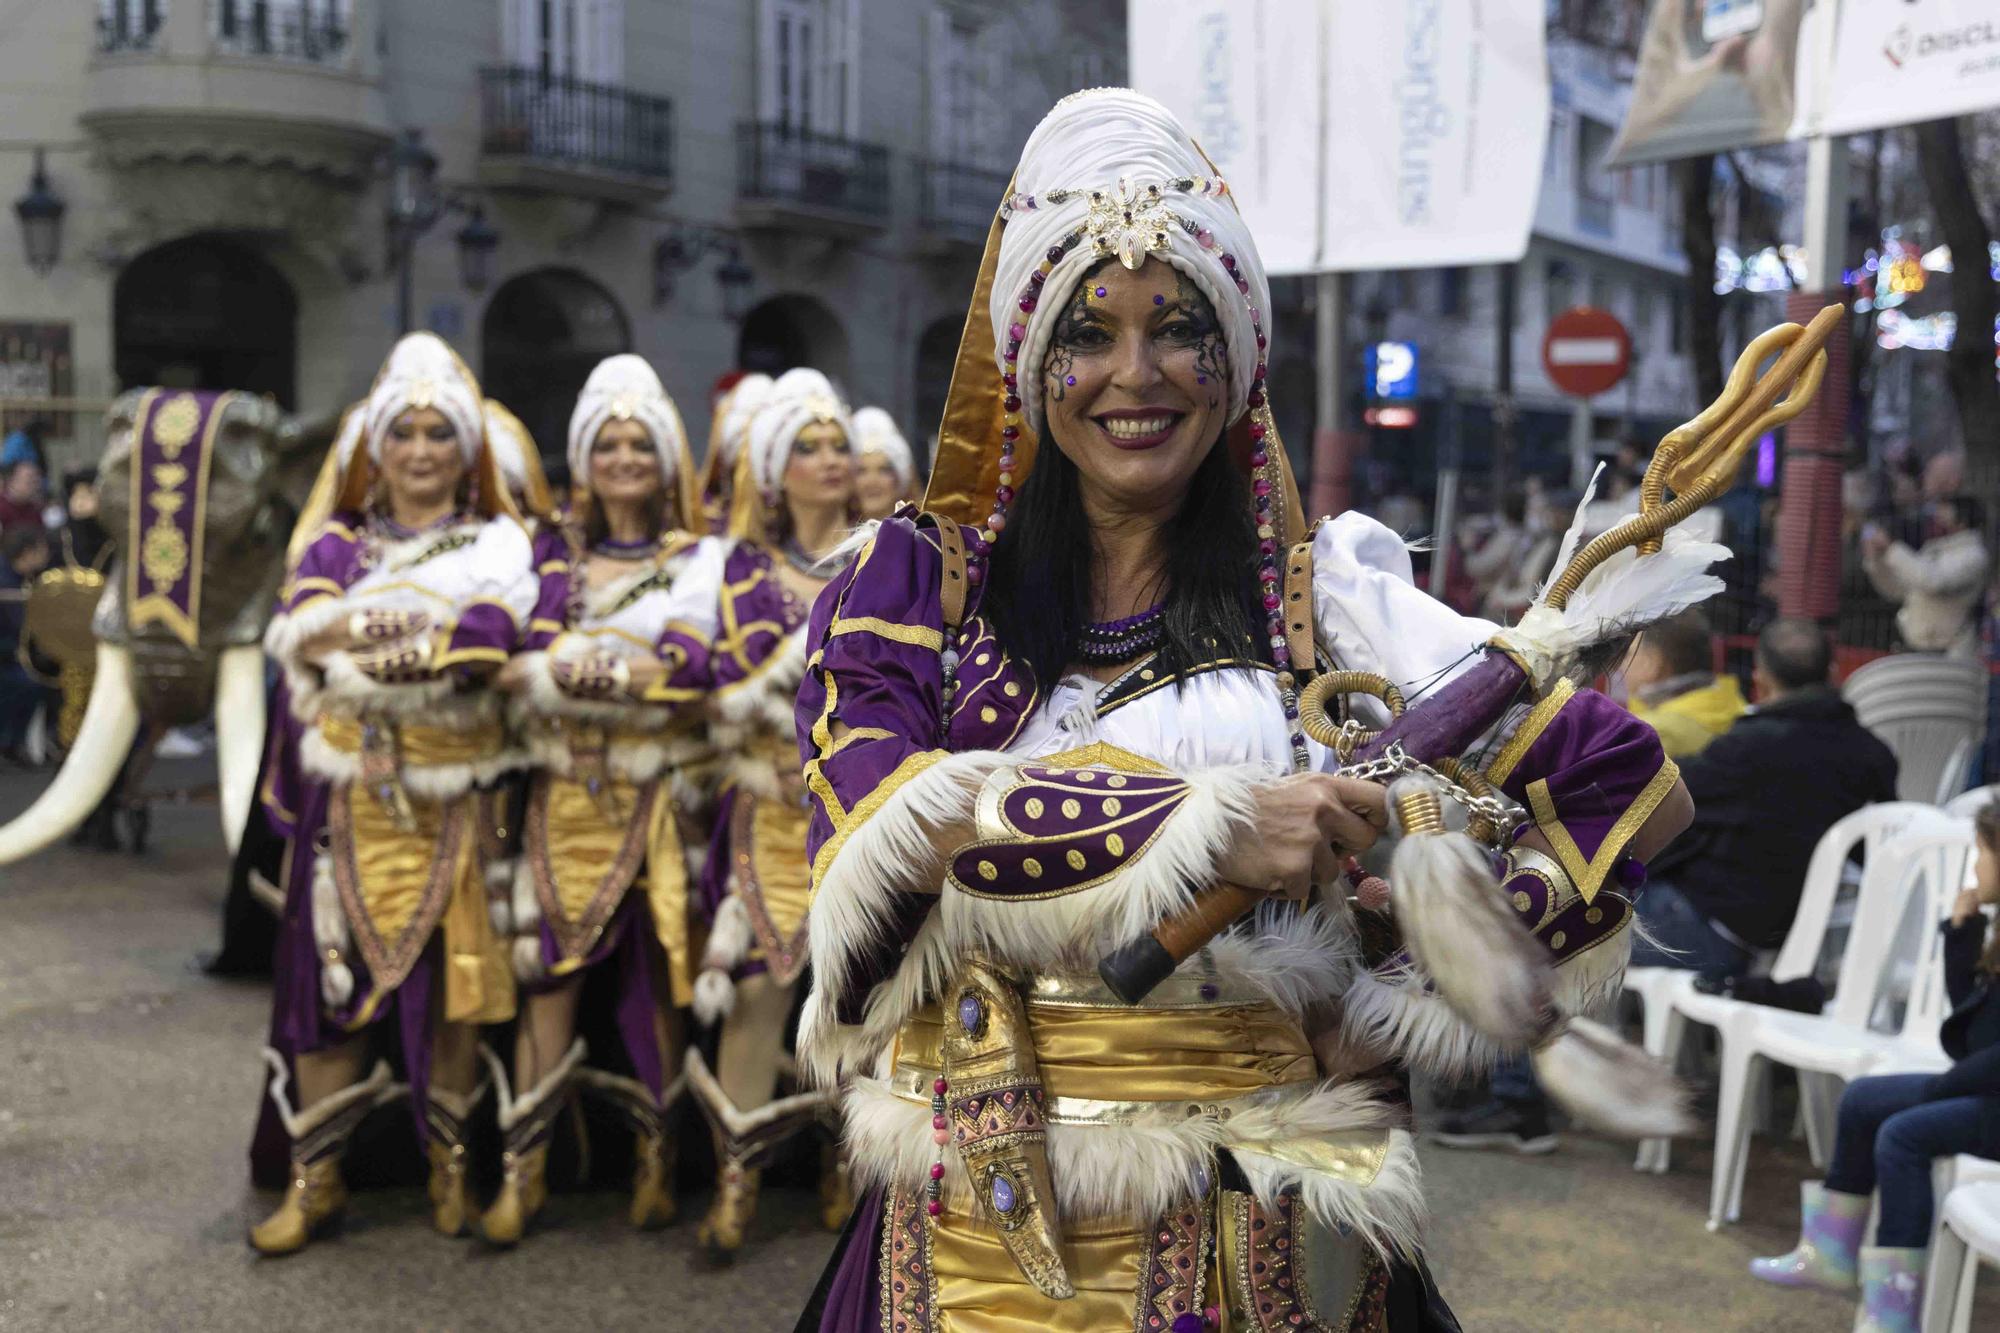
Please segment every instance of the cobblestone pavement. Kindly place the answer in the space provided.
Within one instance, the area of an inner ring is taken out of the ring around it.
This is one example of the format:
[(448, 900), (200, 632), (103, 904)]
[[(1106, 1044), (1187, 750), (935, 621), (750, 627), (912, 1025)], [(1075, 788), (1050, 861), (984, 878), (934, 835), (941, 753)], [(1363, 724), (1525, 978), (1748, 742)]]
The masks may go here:
[[(420, 1190), (369, 1191), (358, 1197), (342, 1234), (288, 1261), (258, 1261), (243, 1244), (243, 1228), (270, 1204), (247, 1184), (244, 1151), (260, 1075), (256, 1054), (268, 1008), (263, 985), (204, 978), (192, 960), (213, 945), (223, 875), (212, 807), (162, 805), (154, 815), (155, 848), (144, 858), (61, 850), (0, 872), (0, 1330), (316, 1330), (786, 1330), (830, 1247), (805, 1190), (772, 1190), (745, 1259), (721, 1274), (691, 1266), (692, 1220), (653, 1236), (629, 1231), (615, 1191), (557, 1195), (540, 1230), (516, 1253), (500, 1255), (431, 1234)], [(1835, 1298), (1779, 1292), (1744, 1275), (1749, 1256), (1786, 1249), (1796, 1228), (1796, 1184), (1810, 1169), (1799, 1147), (1759, 1142), (1742, 1226), (1706, 1234), (1707, 1145), (1683, 1146), (1668, 1176), (1636, 1176), (1625, 1146), (1573, 1136), (1553, 1158), (1528, 1159), (1427, 1150), (1434, 1267), (1467, 1329), (1481, 1333), (1678, 1330), (1817, 1333), (1847, 1327), (1849, 1306)], [(25, 807), (35, 784), (21, 775), (0, 775), (0, 819)], [(1981, 1316), (2000, 1328), (1999, 1282), (1989, 1275)], [(162, 764), (154, 784), (171, 783), (179, 766)], [(682, 1201), (691, 1219), (703, 1200)]]

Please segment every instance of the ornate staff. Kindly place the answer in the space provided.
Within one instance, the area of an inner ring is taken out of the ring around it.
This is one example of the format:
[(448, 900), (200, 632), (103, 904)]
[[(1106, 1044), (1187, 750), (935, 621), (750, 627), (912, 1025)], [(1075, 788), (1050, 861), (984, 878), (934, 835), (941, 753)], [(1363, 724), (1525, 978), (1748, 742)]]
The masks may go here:
[[(1435, 776), (1496, 725), (1528, 685), (1537, 695), (1564, 676), (1596, 674), (1586, 667), (1648, 624), (1703, 600), (1722, 585), (1702, 571), (1729, 552), (1670, 530), (1727, 490), (1758, 437), (1803, 412), (1820, 388), (1826, 365), (1824, 346), (1845, 310), (1831, 304), (1806, 325), (1784, 324), (1762, 334), (1742, 351), (1716, 403), (1662, 439), (1643, 479), (1639, 513), (1579, 548), (1581, 515), (1557, 555), (1558, 570), (1519, 624), (1496, 635), (1477, 664), (1405, 712), (1389, 683), (1339, 671), (1322, 675), (1300, 698), (1306, 732), (1341, 756), (1344, 774), (1386, 782), (1410, 773)], [(1181, 963), (1268, 896), (1223, 883), (1204, 892), (1192, 907), (1100, 960), (1100, 977), (1126, 1003), (1137, 1004)], [(1335, 722), (1326, 709), (1332, 695), (1372, 693), (1389, 703), (1394, 720), (1372, 737)], [(1413, 952), (1425, 962), (1426, 874), (1394, 879), (1393, 903)], [(1497, 798), (1457, 786), (1487, 844), (1499, 848), (1513, 820), (1492, 818)], [(1398, 800), (1396, 816), (1405, 833), (1424, 832), (1436, 808), (1431, 802)], [(1426, 966), (1447, 998), (1469, 984), (1433, 955)], [(1760, 376), (1758, 367), (1775, 352), (1778, 359)], [(1406, 844), (1443, 841), (1405, 837)]]

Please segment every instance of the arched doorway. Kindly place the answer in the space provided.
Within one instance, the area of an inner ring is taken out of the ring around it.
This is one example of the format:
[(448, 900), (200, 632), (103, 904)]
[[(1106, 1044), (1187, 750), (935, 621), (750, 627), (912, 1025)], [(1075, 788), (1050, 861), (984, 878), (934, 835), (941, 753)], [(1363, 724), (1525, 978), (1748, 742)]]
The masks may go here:
[(820, 369), (838, 386), (845, 388), (849, 365), (847, 337), (836, 316), (825, 304), (810, 296), (790, 294), (769, 298), (751, 309), (744, 318), (739, 336), (737, 364), (743, 369), (775, 376), (800, 365)]
[(192, 389), (234, 389), (271, 394), (288, 410), (296, 405), (297, 296), (290, 282), (256, 250), (222, 235), (200, 234), (153, 248), (131, 261), (120, 274), (114, 288), (114, 366), (121, 386), (159, 385)]
[(963, 318), (945, 317), (927, 325), (919, 337), (915, 356), (913, 401), (915, 411), (914, 428), (919, 438), (913, 438), (912, 444), (927, 456), (942, 419), (962, 332)]
[(482, 324), (482, 374), (485, 391), (513, 411), (530, 430), (545, 460), (561, 460), (566, 452), (568, 421), (590, 371), (604, 358), (631, 350), (629, 323), (610, 291), (575, 269), (543, 268), (517, 276), (500, 287), (487, 307)]

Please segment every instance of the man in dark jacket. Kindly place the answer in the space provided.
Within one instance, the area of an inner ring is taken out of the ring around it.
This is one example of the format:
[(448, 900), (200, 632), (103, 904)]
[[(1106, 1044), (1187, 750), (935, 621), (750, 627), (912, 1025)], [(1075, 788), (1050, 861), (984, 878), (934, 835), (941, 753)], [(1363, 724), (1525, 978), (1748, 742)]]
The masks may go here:
[[(1886, 746), (1858, 723), (1851, 708), (1830, 685), (1831, 649), (1824, 632), (1810, 619), (1780, 619), (1767, 626), (1758, 639), (1752, 678), (1759, 701), (1698, 753), (1677, 761), (1696, 810), (1693, 825), (1653, 861), (1635, 909), (1649, 936), (1634, 938), (1631, 964), (1691, 969), (1719, 979), (1744, 974), (1754, 952), (1779, 946), (1795, 917), (1808, 863), (1819, 838), (1838, 820), (1869, 803), (1895, 800), (1896, 760)], [(1545, 1153), (1557, 1147), (1543, 1096), (1526, 1058), (1503, 1061), (1492, 1073), (1490, 1101), (1443, 1118), (1430, 1136), (1447, 1147), (1507, 1148), (1520, 1153)]]
[(1659, 956), (1642, 941), (1635, 945), (1634, 964), (1692, 967), (1715, 976), (1738, 975), (1754, 952), (1780, 946), (1795, 916), (1807, 866), (1818, 840), (1836, 821), (1870, 803), (1896, 800), (1897, 761), (1887, 746), (1858, 723), (1852, 709), (1829, 684), (1831, 648), (1817, 623), (1803, 619), (1780, 619), (1759, 635), (1753, 677), (1759, 702), (1700, 753), (1681, 761), (1681, 773), (1696, 806), (1694, 825), (1656, 859), (1637, 910), (1649, 929), (1683, 956)]

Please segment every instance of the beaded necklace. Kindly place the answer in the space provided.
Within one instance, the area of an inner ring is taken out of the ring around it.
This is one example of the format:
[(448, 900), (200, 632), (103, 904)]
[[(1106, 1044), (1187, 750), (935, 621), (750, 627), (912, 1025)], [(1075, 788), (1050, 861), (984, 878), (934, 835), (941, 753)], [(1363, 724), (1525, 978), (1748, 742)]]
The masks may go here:
[(1083, 625), (1078, 641), (1071, 651), (1075, 661), (1090, 666), (1114, 665), (1157, 650), (1166, 639), (1163, 602), (1127, 618)]
[(357, 563), (362, 570), (372, 570), (379, 565), (385, 548), (390, 544), (406, 542), (424, 535), (443, 532), (463, 522), (466, 517), (465, 512), (456, 510), (425, 525), (412, 527), (399, 523), (386, 513), (376, 509), (370, 509), (361, 529)]

